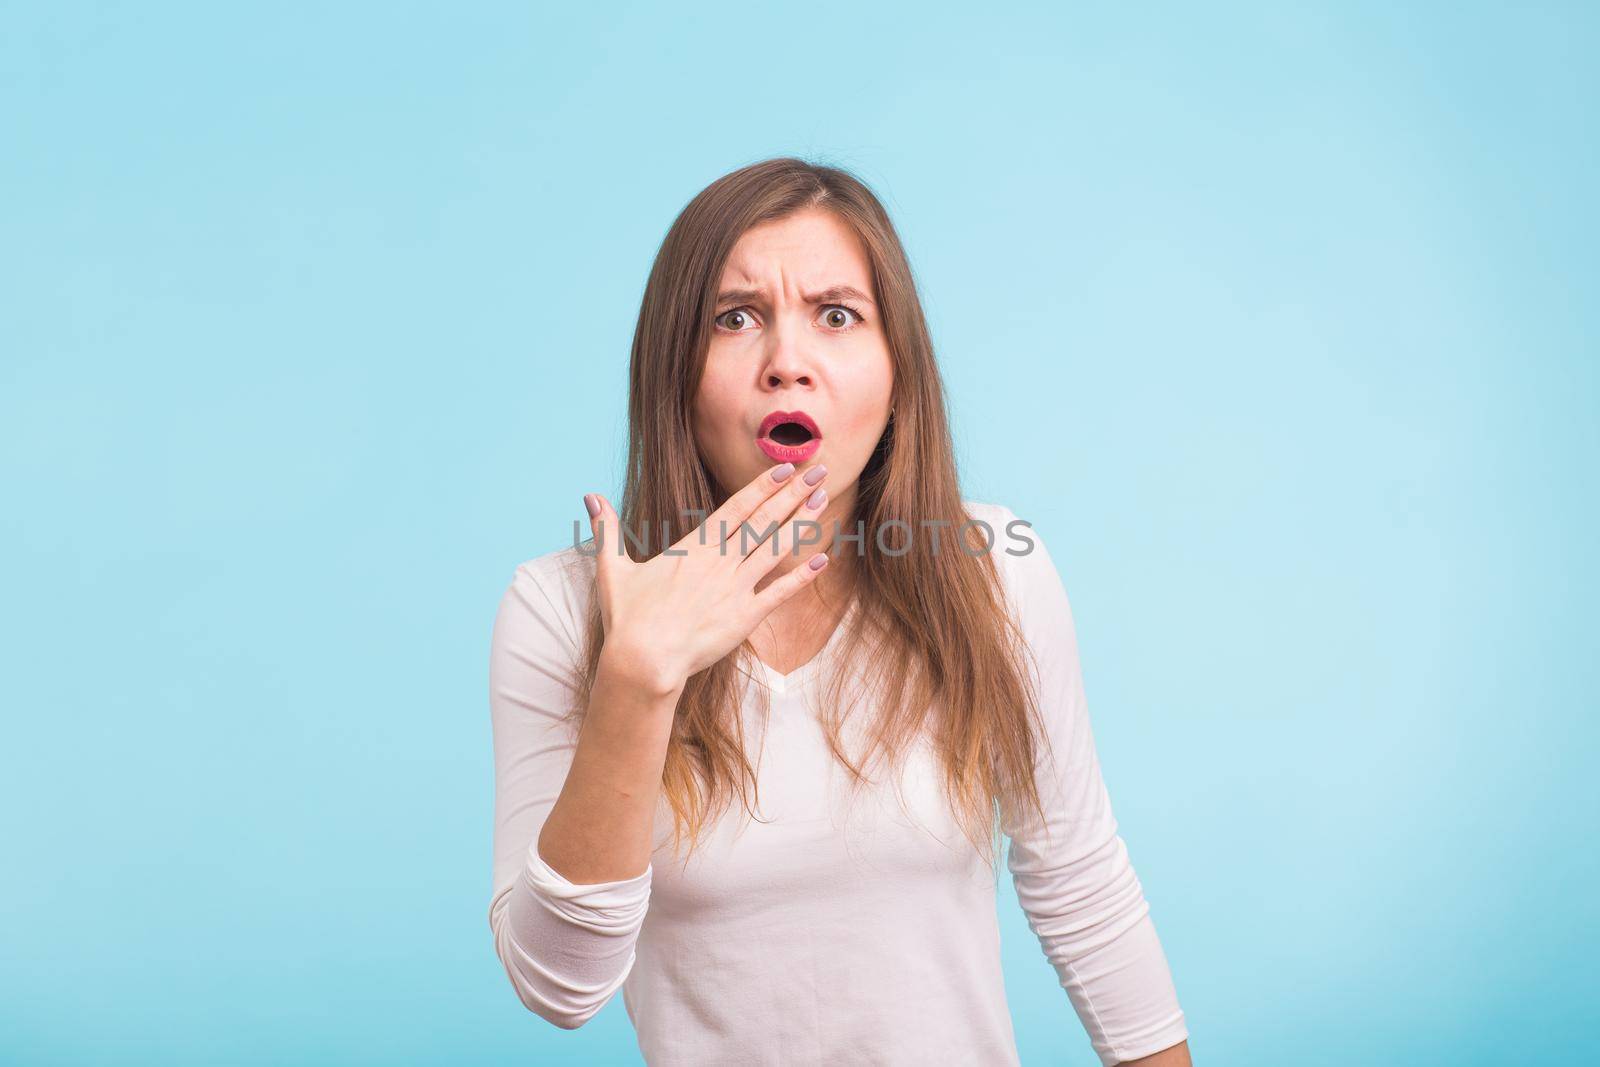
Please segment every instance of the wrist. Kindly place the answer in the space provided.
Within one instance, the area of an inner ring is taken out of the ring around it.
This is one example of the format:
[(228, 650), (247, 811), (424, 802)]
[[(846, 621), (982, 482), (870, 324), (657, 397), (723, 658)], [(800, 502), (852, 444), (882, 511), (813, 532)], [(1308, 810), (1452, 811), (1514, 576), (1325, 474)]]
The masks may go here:
[(615, 681), (625, 688), (653, 699), (674, 698), (681, 693), (687, 680), (686, 676), (662, 664), (659, 659), (642, 654), (622, 643), (608, 640), (602, 645), (598, 666), (598, 673)]

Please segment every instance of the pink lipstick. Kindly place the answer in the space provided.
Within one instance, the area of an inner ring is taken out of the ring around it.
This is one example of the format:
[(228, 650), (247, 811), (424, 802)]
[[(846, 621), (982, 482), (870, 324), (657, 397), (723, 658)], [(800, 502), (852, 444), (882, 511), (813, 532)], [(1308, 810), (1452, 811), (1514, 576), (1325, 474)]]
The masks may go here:
[(820, 448), (822, 435), (815, 421), (803, 411), (773, 411), (763, 419), (758, 430), (756, 442), (763, 452), (776, 463), (789, 462), (798, 464), (812, 457)]

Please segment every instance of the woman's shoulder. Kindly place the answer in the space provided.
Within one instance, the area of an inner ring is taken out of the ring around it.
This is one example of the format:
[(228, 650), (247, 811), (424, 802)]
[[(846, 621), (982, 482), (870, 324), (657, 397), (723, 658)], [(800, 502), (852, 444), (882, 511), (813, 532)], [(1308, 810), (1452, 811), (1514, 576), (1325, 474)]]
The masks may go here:
[(1045, 546), (1045, 539), (1034, 527), (1033, 523), (1006, 505), (992, 502), (962, 501), (971, 518), (984, 522), (990, 529), (990, 551), (1003, 585), (1014, 605), (1027, 615), (1029, 603), (1061, 580), (1054, 561)]
[(1030, 522), (1020, 517), (1008, 506), (1000, 503), (963, 500), (963, 506), (969, 516), (988, 527), (990, 550), (1003, 572), (1010, 573), (1014, 568), (1013, 561), (1030, 554), (1037, 539)]
[(992, 524), (1010, 512), (1004, 505), (998, 503), (963, 500), (962, 504), (967, 513), (972, 517)]
[(990, 526), (998, 537), (1003, 539), (1005, 535), (1005, 528), (1010, 521), (1016, 518), (1015, 513), (1006, 505), (994, 502), (984, 502), (969, 500), (962, 500), (963, 507), (969, 516)]
[(516, 566), (514, 576), (531, 580), (547, 585), (564, 587), (571, 586), (584, 587), (592, 580), (595, 569), (595, 561), (593, 553), (593, 538), (589, 538), (580, 544), (568, 545), (525, 560)]
[(536, 616), (547, 628), (561, 634), (574, 647), (579, 647), (592, 591), (595, 566), (591, 540), (582, 543), (590, 550), (586, 552), (577, 545), (570, 545), (527, 559), (516, 565), (505, 595), (505, 603), (525, 616)]

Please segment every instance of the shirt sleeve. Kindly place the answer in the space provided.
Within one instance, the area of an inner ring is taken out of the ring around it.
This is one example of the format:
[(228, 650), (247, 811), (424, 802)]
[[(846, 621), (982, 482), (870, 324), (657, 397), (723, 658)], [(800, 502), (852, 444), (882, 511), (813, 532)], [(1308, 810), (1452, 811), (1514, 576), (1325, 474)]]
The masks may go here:
[(524, 1006), (563, 1029), (575, 1029), (597, 1013), (622, 985), (634, 963), (636, 940), (647, 909), (653, 867), (632, 878), (604, 883), (574, 884), (547, 865), (537, 851), (537, 837), (562, 788), (576, 748), (576, 727), (565, 718), (577, 695), (572, 673), (579, 661), (579, 644), (570, 599), (550, 593), (534, 562), (519, 566), (500, 604), (492, 632), (489, 683), (495, 771), (495, 803), (493, 885), (489, 917), (496, 952)]
[(1063, 584), (1042, 538), (1032, 528), (1008, 527), (1016, 515), (1003, 507), (994, 545), (1003, 571), (1009, 569), (1020, 626), (1037, 662), (1038, 693), (1048, 746), (1039, 746), (1036, 775), (1045, 821), (1028, 804), (1003, 814), (1002, 829), (1010, 840), (1007, 858), (1019, 901), (1104, 1066), (1145, 1056), (1187, 1040), (1188, 1033), (1167, 960), (1115, 818), (1099, 765), (1086, 703), (1072, 613)]

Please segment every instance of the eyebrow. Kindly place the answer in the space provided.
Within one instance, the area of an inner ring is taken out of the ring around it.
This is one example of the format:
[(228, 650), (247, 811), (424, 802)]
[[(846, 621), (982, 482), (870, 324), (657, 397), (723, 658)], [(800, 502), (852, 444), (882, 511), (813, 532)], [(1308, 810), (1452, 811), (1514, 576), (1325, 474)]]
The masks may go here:
[[(868, 295), (849, 285), (835, 285), (818, 292), (804, 295), (803, 300), (808, 303), (824, 303), (835, 302), (842, 299), (849, 299), (875, 306), (875, 302)], [(765, 290), (751, 288), (728, 289), (720, 293), (716, 302), (718, 306), (726, 303), (763, 302), (766, 298)]]

